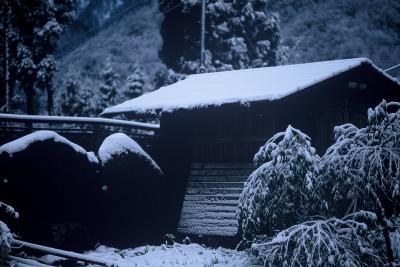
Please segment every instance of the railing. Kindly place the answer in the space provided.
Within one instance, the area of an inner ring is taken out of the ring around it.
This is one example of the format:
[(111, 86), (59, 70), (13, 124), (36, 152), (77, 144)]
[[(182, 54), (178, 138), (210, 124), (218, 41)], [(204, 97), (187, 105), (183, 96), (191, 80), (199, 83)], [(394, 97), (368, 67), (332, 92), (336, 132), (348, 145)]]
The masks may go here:
[(149, 123), (103, 118), (83, 117), (53, 116), (8, 114), (0, 113), (0, 145), (35, 131), (42, 130), (51, 130), (61, 134), (68, 139), (79, 144), (89, 150), (97, 150), (104, 138), (113, 133), (118, 132), (122, 132), (134, 139), (143, 146), (150, 148), (154, 140), (158, 135), (160, 125)]
[(11, 122), (34, 123), (47, 123), (78, 124), (101, 125), (106, 126), (129, 127), (135, 128), (137, 129), (150, 130), (154, 131), (159, 129), (159, 124), (154, 124), (138, 122), (120, 120), (104, 118), (82, 117), (56, 116), (29, 115), (8, 114), (0, 113), (0, 122)]

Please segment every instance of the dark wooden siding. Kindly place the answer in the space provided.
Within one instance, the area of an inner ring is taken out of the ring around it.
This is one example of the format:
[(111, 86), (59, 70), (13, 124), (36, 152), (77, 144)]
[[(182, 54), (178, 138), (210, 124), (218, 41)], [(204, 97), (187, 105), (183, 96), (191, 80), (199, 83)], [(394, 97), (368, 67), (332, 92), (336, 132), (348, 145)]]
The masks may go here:
[(244, 183), (254, 168), (251, 164), (218, 164), (212, 163), (210, 164), (196, 163), (191, 164), (191, 170), (189, 175), (178, 226), (178, 232), (189, 235), (236, 236), (238, 231), (238, 222), (236, 218), (236, 211), (239, 198), (242, 191)]

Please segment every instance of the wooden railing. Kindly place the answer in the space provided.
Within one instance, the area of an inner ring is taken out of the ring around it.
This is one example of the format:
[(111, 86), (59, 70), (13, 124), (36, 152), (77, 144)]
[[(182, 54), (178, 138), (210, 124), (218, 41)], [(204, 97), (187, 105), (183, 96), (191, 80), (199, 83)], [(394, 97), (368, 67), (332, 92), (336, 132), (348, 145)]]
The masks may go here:
[(159, 124), (154, 124), (139, 122), (120, 120), (104, 118), (86, 117), (80, 117), (58, 116), (53, 116), (31, 115), (26, 115), (10, 114), (0, 113), (0, 122), (15, 122), (26, 123), (51, 123), (74, 124), (79, 124), (111, 126), (124, 127), (131, 127), (131, 128), (147, 130), (151, 131), (155, 131), (159, 129)]
[(159, 135), (159, 124), (148, 123), (104, 118), (90, 117), (47, 116), (37, 115), (28, 115), (8, 114), (0, 113), (0, 145), (18, 138), (29, 133), (40, 130), (52, 130), (62, 135), (68, 139), (80, 145), (89, 150), (97, 150), (104, 138), (113, 133), (122, 132), (126, 134), (135, 140), (144, 147), (150, 147), (154, 139)]

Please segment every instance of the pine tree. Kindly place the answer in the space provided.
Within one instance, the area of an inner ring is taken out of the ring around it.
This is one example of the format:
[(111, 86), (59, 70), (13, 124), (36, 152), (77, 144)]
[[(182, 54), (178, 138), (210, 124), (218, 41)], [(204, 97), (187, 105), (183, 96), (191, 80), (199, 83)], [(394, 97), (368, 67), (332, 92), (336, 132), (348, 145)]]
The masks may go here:
[(134, 73), (127, 77), (127, 81), (124, 92), (125, 97), (129, 99), (135, 98), (143, 94), (144, 90), (145, 90), (146, 82), (148, 82), (148, 77), (142, 72), (140, 68), (136, 67)]
[(155, 74), (154, 80), (154, 84), (155, 88), (158, 88), (172, 84), (184, 79), (185, 79), (185, 75), (176, 72), (172, 69), (167, 69), (169, 70), (163, 69), (162, 69)]
[(310, 212), (309, 208), (315, 180), (315, 175), (320, 160), (313, 147), (311, 147), (310, 138), (300, 131), (290, 126), (285, 131), (275, 135), (261, 148), (254, 158), (255, 165), (259, 167), (250, 176), (246, 182), (242, 193), (239, 200), (237, 216), (239, 220), (239, 228), (243, 235), (244, 239), (253, 239), (255, 235), (265, 234), (270, 236), (277, 230), (281, 230), (300, 222), (307, 217)]
[[(254, 67), (269, 66), (274, 66), (284, 61), (284, 54), (280, 44), (279, 15), (267, 11), (267, 0), (253, 0), (249, 1), (241, 0), (228, 1), (222, 0), (209, 0), (206, 6), (206, 49), (205, 66), (208, 71), (239, 69)], [(199, 65), (198, 55), (199, 47), (197, 32), (187, 28), (184, 39), (190, 41), (180, 60), (183, 73), (192, 73), (197, 72)], [(185, 0), (185, 5), (184, 12), (196, 14), (201, 1), (197, 1)]]
[(102, 71), (102, 75), (104, 82), (105, 83), (100, 86), (100, 91), (101, 95), (100, 100), (100, 111), (105, 108), (115, 104), (115, 99), (117, 95), (117, 87), (119, 82), (118, 81), (119, 76), (114, 70), (110, 63), (107, 63), (103, 72)]
[(63, 101), (61, 104), (61, 110), (63, 115), (73, 116), (77, 114), (77, 108), (78, 110), (77, 103), (77, 94), (79, 90), (78, 84), (73, 78), (69, 78), (66, 83), (66, 87), (62, 94), (61, 99)]
[(65, 83), (65, 88), (63, 91), (59, 100), (61, 103), (61, 114), (71, 116), (94, 116), (98, 114), (98, 111), (94, 105), (95, 101), (95, 97), (92, 92), (92, 90), (85, 89), (78, 81), (78, 76), (74, 73), (67, 74), (68, 77)]
[(31, 114), (34, 113), (33, 101), (35, 92), (39, 88), (47, 92), (48, 101), (47, 106), (49, 114), (52, 113), (53, 99), (52, 84), (51, 80), (55, 69), (55, 61), (53, 55), (57, 47), (57, 42), (61, 35), (65, 26), (73, 21), (74, 17), (74, 9), (76, 0), (71, 0), (63, 1), (59, 0), (51, 1), (5, 1), (2, 10), (2, 26), (3, 33), (1, 43), (7, 44), (8, 52), (4, 55), (9, 58), (1, 60), (9, 64), (8, 70), (12, 84), (8, 85), (11, 89), (18, 80), (26, 93), (27, 102), (27, 113)]

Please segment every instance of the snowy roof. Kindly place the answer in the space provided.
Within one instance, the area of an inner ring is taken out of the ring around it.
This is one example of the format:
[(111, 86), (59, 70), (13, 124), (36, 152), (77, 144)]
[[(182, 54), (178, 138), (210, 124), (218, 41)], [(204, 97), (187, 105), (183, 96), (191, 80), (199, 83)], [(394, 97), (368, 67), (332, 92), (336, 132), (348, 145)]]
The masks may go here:
[(227, 103), (243, 103), (262, 100), (276, 100), (284, 97), (311, 86), (312, 85), (336, 75), (364, 64), (370, 64), (389, 78), (395, 80), (373, 64), (368, 58), (355, 58), (353, 59), (347, 59), (271, 67), (257, 68), (241, 70), (219, 72), (190, 75), (185, 79), (174, 84), (163, 87), (157, 90), (139, 97), (106, 109), (101, 115), (108, 115), (127, 112), (140, 113), (153, 113), (159, 111), (170, 111), (181, 108), (188, 109), (203, 107), (214, 105), (216, 106)]

